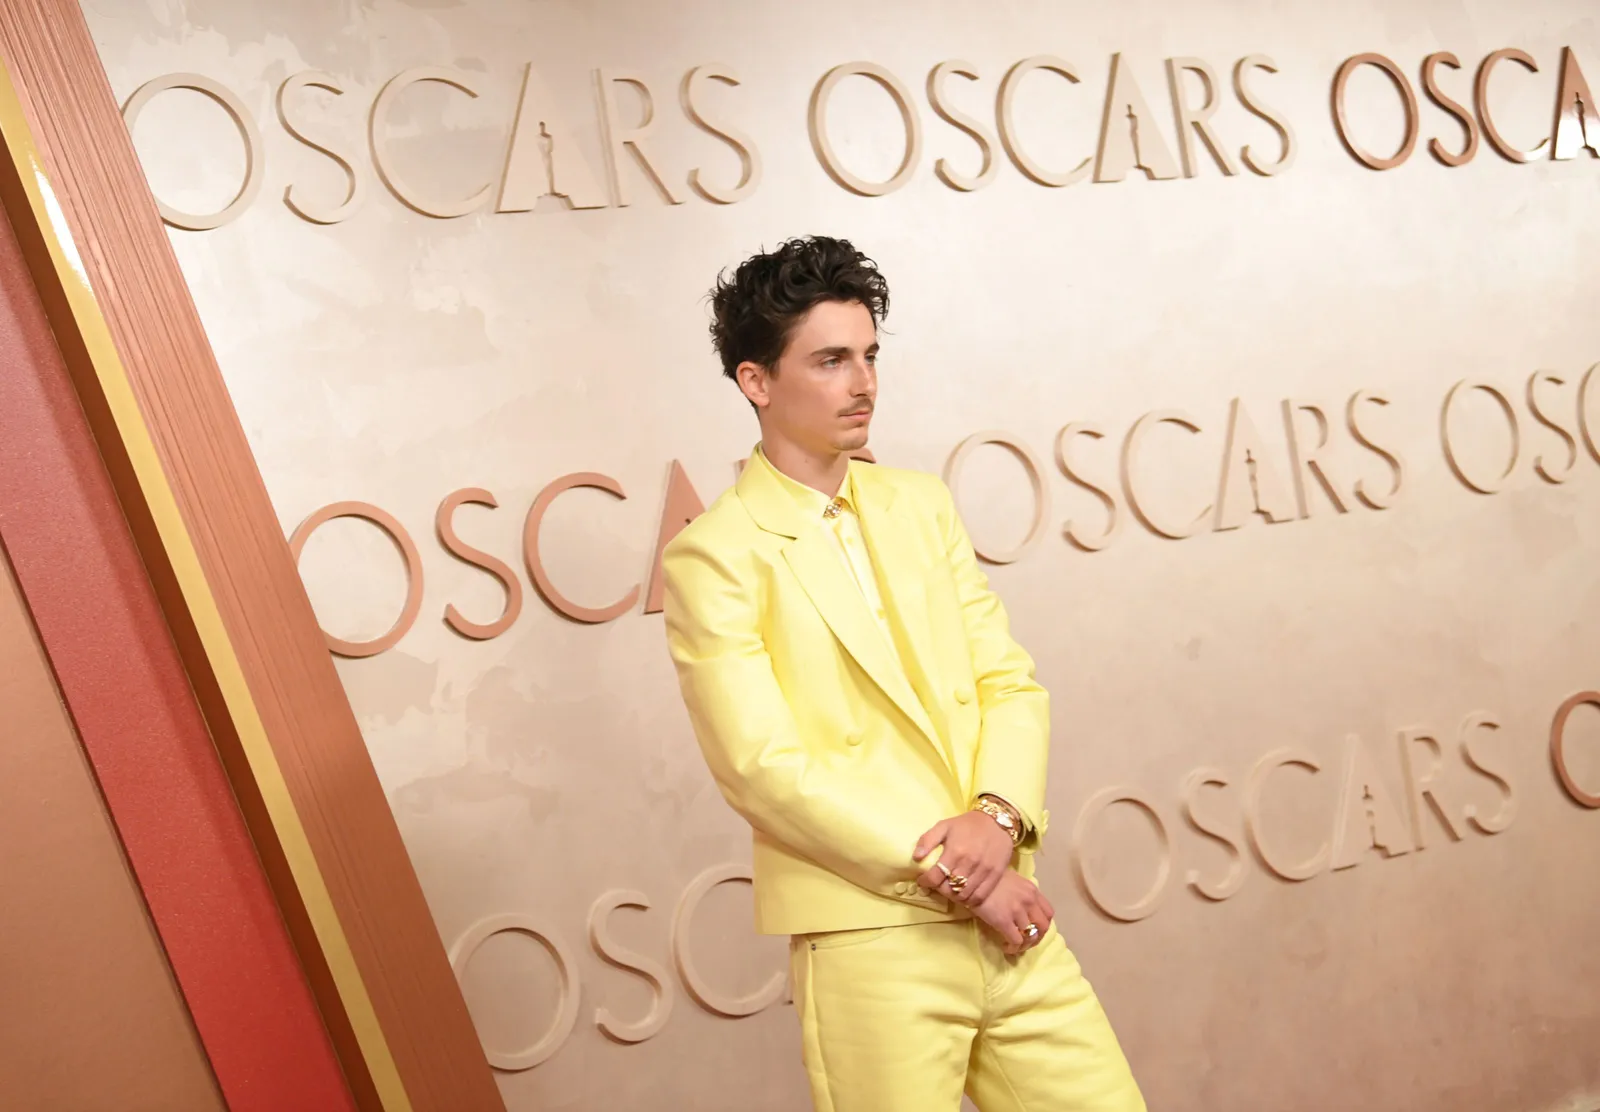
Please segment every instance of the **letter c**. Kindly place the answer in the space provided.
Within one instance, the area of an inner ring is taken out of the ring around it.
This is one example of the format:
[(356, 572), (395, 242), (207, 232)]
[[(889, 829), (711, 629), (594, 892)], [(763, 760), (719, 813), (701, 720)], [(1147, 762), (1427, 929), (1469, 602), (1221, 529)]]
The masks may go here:
[(1086, 157), (1071, 171), (1062, 172), (1046, 169), (1033, 160), (1023, 147), (1017, 135), (1013, 104), (1016, 92), (1023, 78), (1035, 70), (1045, 70), (1056, 74), (1073, 84), (1078, 84), (1079, 78), (1073, 66), (1066, 60), (1050, 55), (1037, 55), (1016, 62), (1003, 78), (997, 98), (997, 121), (1003, 146), (1013, 162), (1024, 175), (1036, 183), (1053, 188), (1064, 187), (1083, 180), (1091, 169), (1093, 157)]
[(1194, 535), (1202, 529), (1213, 513), (1213, 505), (1208, 503), (1187, 526), (1166, 526), (1156, 522), (1148, 513), (1136, 492), (1134, 478), (1137, 454), (1146, 434), (1154, 427), (1163, 423), (1175, 425), (1193, 434), (1198, 434), (1202, 431), (1198, 423), (1185, 414), (1175, 411), (1155, 411), (1143, 415), (1133, 425), (1123, 442), (1121, 460), (1121, 478), (1126, 501), (1137, 519), (1156, 535), (1171, 539), (1183, 539)]
[(1244, 807), (1247, 835), (1256, 855), (1267, 868), (1283, 879), (1293, 881), (1306, 881), (1325, 871), (1329, 864), (1331, 851), (1326, 839), (1313, 856), (1298, 865), (1280, 864), (1268, 851), (1261, 833), (1260, 800), (1267, 780), (1275, 769), (1287, 765), (1303, 767), (1314, 773), (1320, 772), (1320, 766), (1314, 758), (1303, 750), (1287, 747), (1270, 752), (1260, 760), (1252, 771), (1246, 786)]
[(1489, 110), (1488, 97), (1489, 80), (1496, 65), (1503, 60), (1515, 61), (1533, 74), (1538, 72), (1538, 64), (1525, 52), (1514, 47), (1495, 51), (1485, 58), (1477, 72), (1474, 89), (1476, 110), (1484, 136), (1501, 156), (1514, 163), (1528, 163), (1543, 156), (1548, 149), (1549, 137), (1544, 139), (1533, 149), (1525, 151), (1513, 147), (1505, 140), (1496, 127)]
[(1552, 761), (1563, 788), (1574, 801), (1587, 809), (1600, 809), (1600, 788), (1593, 792), (1586, 790), (1575, 781), (1568, 766), (1565, 748), (1565, 732), (1570, 716), (1580, 706), (1587, 705), (1600, 710), (1600, 691), (1587, 691), (1572, 696), (1559, 708), (1552, 723), (1550, 734), (1550, 745)]
[(619, 482), (603, 474), (583, 472), (566, 475), (554, 481), (544, 488), (531, 507), (524, 526), (524, 556), (530, 575), (541, 597), (556, 611), (577, 622), (595, 624), (611, 621), (630, 610), (639, 598), (640, 589), (636, 584), (624, 598), (610, 606), (598, 609), (581, 606), (568, 599), (555, 588), (543, 565), (539, 549), (539, 536), (543, 517), (557, 497), (571, 489), (585, 487), (602, 490), (621, 500), (626, 498)]
[(724, 883), (752, 881), (748, 867), (729, 864), (708, 869), (692, 882), (681, 899), (674, 922), (672, 944), (675, 966), (689, 994), (706, 1009), (729, 1018), (740, 1018), (758, 1013), (781, 999), (787, 987), (787, 973), (778, 973), (766, 985), (749, 996), (740, 998), (728, 997), (711, 988), (694, 966), (688, 947), (688, 937), (701, 902), (712, 889)]
[(483, 207), (493, 191), (493, 183), (487, 183), (469, 197), (455, 202), (426, 200), (418, 197), (415, 191), (400, 180), (393, 169), (387, 134), (388, 117), (396, 100), (411, 85), (423, 82), (436, 82), (456, 89), (475, 99), (480, 95), (465, 83), (461, 75), (441, 67), (418, 67), (403, 71), (389, 80), (380, 91), (372, 106), (369, 122), (369, 135), (374, 165), (385, 184), (400, 201), (420, 214), (441, 219), (465, 216)]

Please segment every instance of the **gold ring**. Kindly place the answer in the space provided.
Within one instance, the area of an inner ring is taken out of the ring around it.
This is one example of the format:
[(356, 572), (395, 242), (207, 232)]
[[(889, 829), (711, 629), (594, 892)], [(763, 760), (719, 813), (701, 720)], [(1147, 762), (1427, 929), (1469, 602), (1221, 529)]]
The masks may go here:
[(951, 878), (952, 874), (950, 869), (941, 862), (935, 862), (935, 867), (942, 871), (947, 880)]
[(964, 888), (968, 882), (967, 877), (960, 875), (950, 875), (948, 878), (948, 883), (952, 893), (958, 895)]
[(1031, 942), (1037, 940), (1040, 934), (1040, 928), (1032, 923), (1028, 923), (1023, 929), (1024, 936)]

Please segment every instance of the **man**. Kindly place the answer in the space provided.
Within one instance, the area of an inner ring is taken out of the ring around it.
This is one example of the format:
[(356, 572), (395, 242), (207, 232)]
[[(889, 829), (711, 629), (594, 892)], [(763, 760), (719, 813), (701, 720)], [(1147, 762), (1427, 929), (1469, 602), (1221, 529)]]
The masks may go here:
[(1044, 834), (1049, 702), (978, 565), (947, 488), (934, 477), (852, 461), (865, 446), (877, 395), (878, 327), (888, 307), (887, 284), (872, 262), (845, 241), (819, 237), (792, 241), (748, 260), (713, 290), (713, 339), (725, 372), (757, 411), (762, 437), (735, 487), (677, 535), (664, 554), (667, 639), (696, 735), (719, 789), (753, 829), (757, 929), (789, 936), (805, 1062), (818, 1112), (956, 1112), (964, 1090), (984, 1112), (1137, 1112), (1146, 1108), (1100, 1005), (1053, 925), (1053, 909), (1032, 880), (1034, 852)]

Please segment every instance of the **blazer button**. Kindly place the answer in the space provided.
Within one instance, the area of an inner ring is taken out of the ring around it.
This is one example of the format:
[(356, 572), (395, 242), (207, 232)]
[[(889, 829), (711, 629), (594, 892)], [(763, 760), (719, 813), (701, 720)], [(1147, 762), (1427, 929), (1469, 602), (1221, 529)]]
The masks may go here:
[(860, 733), (850, 733), (846, 739), (847, 745), (852, 747), (861, 746), (863, 739)]
[(961, 687), (956, 689), (954, 694), (957, 701), (962, 704), (966, 704), (971, 702), (973, 698), (973, 693), (971, 689), (965, 687)]

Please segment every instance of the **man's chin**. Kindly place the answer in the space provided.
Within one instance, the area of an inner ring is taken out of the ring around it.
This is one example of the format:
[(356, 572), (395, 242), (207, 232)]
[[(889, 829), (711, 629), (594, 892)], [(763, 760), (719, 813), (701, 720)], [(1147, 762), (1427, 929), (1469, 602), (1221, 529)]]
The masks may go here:
[(836, 442), (836, 449), (843, 453), (848, 453), (858, 451), (866, 447), (869, 439), (869, 431), (867, 427), (850, 430), (841, 435)]

